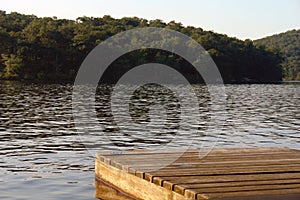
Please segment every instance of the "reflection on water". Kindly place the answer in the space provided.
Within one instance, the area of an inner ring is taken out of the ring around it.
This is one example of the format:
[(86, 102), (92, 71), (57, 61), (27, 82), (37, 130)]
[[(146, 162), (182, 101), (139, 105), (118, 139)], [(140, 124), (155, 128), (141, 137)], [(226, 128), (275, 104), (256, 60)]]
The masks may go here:
[[(48, 84), (30, 84), (1, 81), (0, 86), (0, 107), (1, 111), (0, 120), (0, 199), (94, 199), (94, 159), (87, 151), (78, 138), (78, 134), (74, 126), (72, 112), (72, 85)], [(218, 136), (219, 140), (216, 147), (286, 146), (292, 148), (300, 148), (300, 84), (283, 84), (281, 85), (226, 85), (227, 105), (226, 104), (227, 118), (224, 126), (209, 129), (210, 133), (207, 135), (207, 122), (210, 117), (210, 98), (205, 86), (201, 85), (194, 85), (199, 99), (200, 119), (200, 124), (187, 124), (191, 126), (197, 126), (199, 139), (207, 142), (212, 141)], [(110, 110), (109, 95), (112, 90), (111, 86), (103, 85), (98, 88), (96, 108), (98, 120), (114, 145), (122, 149), (143, 148), (150, 148), (168, 143), (176, 134), (180, 120), (182, 106), (171, 91), (162, 87), (141, 88), (136, 91), (129, 102), (129, 116), (137, 125), (150, 126), (152, 131), (148, 132), (136, 128), (132, 126), (117, 126)], [(93, 142), (110, 148), (110, 144), (101, 144), (96, 133), (100, 131), (96, 128), (94, 138), (86, 138), (93, 146)], [(163, 134), (159, 134), (162, 129), (167, 130)], [(186, 141), (182, 141), (178, 146), (184, 145)], [(182, 87), (182, 93), (186, 92)], [(124, 118), (124, 122), (130, 119)]]

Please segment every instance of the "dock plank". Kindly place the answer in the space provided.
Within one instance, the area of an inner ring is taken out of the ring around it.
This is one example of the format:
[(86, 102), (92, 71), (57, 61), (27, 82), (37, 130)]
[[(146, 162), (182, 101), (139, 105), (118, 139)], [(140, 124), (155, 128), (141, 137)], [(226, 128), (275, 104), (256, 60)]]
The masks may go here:
[[(97, 154), (96, 167), (96, 177), (117, 187), (137, 199), (156, 200), (188, 200), (227, 198), (243, 199), (248, 198), (253, 199), (268, 198), (272, 199), (281, 195), (282, 198), (300, 198), (300, 151), (283, 147), (279, 148), (253, 148), (241, 149), (237, 148), (219, 149), (214, 149), (204, 158), (199, 157), (199, 149), (192, 149), (183, 153), (179, 150), (147, 151), (142, 150), (113, 153), (106, 152)], [(168, 165), (155, 169), (155, 167), (162, 163), (168, 163)]]

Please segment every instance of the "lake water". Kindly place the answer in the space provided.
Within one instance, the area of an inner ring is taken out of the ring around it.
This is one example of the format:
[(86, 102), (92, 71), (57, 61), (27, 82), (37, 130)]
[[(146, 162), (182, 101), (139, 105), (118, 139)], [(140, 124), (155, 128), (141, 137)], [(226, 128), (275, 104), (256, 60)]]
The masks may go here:
[[(146, 125), (152, 122), (150, 130), (139, 130), (140, 126), (133, 127), (125, 123), (118, 127), (113, 121), (113, 117), (110, 112), (109, 96), (110, 86), (104, 85), (99, 88), (96, 104), (98, 120), (106, 134), (110, 137), (112, 144), (102, 143), (96, 133), (88, 136), (78, 132), (74, 126), (72, 108), (72, 85), (48, 84), (31, 84), (15, 82), (1, 81), (0, 86), (0, 123), (0, 199), (12, 200), (27, 199), (66, 199), (81, 200), (94, 199), (94, 157), (81, 142), (86, 143), (85, 138), (90, 145), (101, 144), (103, 148), (112, 149), (117, 148), (122, 150), (139, 148), (144, 149), (158, 147), (169, 143), (176, 133), (180, 119), (179, 103), (168, 90), (161, 88), (150, 88), (143, 97), (143, 92), (136, 92), (136, 97), (131, 99), (130, 116), (138, 124)], [(225, 85), (226, 93), (226, 122), (221, 126), (214, 126), (206, 127), (210, 115), (209, 102), (210, 97), (204, 85), (193, 85), (201, 102), (200, 109), (201, 124), (186, 124), (186, 126), (196, 126), (199, 141), (207, 142), (219, 140), (214, 147), (245, 147), (268, 146), (283, 146), (300, 149), (300, 84), (272, 84), (268, 85)], [(176, 147), (184, 145), (186, 141), (182, 141), (173, 145)], [(153, 106), (153, 100), (157, 100), (161, 106)], [(165, 116), (164, 125), (160, 124), (162, 116)], [(158, 131), (164, 128), (168, 129), (162, 134)], [(128, 116), (124, 116), (123, 122), (128, 121)], [(95, 128), (94, 133), (101, 132)], [(210, 133), (204, 137), (208, 129)], [(168, 95), (161, 96), (162, 92)], [(154, 108), (154, 113), (149, 106)], [(185, 92), (184, 87), (181, 92)]]

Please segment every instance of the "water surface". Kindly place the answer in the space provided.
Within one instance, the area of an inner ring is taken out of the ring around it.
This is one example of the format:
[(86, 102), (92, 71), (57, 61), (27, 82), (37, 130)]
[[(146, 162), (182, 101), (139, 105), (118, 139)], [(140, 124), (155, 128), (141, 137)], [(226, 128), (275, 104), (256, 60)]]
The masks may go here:
[[(94, 158), (87, 150), (80, 140), (88, 140), (89, 144), (100, 144), (104, 147), (113, 149), (112, 143), (122, 150), (140, 148), (155, 148), (170, 142), (176, 133), (180, 121), (179, 102), (170, 91), (163, 88), (152, 88), (143, 94), (143, 88), (135, 93), (130, 103), (130, 116), (136, 122), (137, 126), (126, 126), (126, 122), (119, 128), (113, 121), (113, 117), (110, 112), (109, 96), (110, 86), (104, 85), (99, 88), (96, 106), (98, 119), (107, 135), (111, 138), (112, 144), (103, 144), (97, 135), (101, 130), (94, 129), (95, 135), (91, 139), (81, 135), (79, 140), (78, 131), (74, 128), (72, 109), (72, 85), (50, 84), (33, 84), (1, 81), (0, 86), (0, 123), (0, 199), (50, 199), (94, 199)], [(197, 126), (199, 141), (206, 142), (214, 141), (219, 138), (216, 147), (246, 147), (269, 146), (283, 146), (300, 149), (300, 84), (289, 84), (271, 85), (225, 85), (227, 98), (226, 107), (227, 118), (224, 126), (211, 126), (207, 135), (207, 125), (210, 114), (210, 98), (204, 85), (194, 85), (199, 97), (201, 124), (186, 124), (190, 126)], [(151, 131), (141, 130), (139, 124), (151, 125)], [(178, 146), (184, 145), (186, 141), (174, 144)], [(160, 129), (165, 129), (164, 133), (160, 135)], [(124, 122), (129, 120), (124, 116)], [(183, 87), (182, 93), (186, 92)]]

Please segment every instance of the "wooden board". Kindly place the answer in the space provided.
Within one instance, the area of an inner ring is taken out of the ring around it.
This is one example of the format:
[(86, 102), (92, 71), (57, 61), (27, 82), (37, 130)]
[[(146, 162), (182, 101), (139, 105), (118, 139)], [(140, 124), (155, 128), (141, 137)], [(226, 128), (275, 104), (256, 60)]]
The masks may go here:
[[(195, 149), (189, 150), (181, 154), (181, 150), (151, 151), (129, 151), (114, 153), (107, 152), (97, 154), (95, 174), (96, 172), (96, 177), (112, 185), (127, 194), (137, 199), (154, 200), (180, 200), (217, 199), (221, 198), (226, 199), (300, 199), (300, 151), (286, 148), (247, 148), (243, 149), (235, 148), (230, 148), (226, 149), (214, 149), (205, 157), (199, 157), (199, 150)], [(162, 165), (167, 162), (166, 166)]]
[(96, 190), (95, 195), (96, 198), (106, 200), (104, 199), (110, 200), (114, 199), (123, 200), (135, 200), (135, 198), (125, 193), (118, 188), (117, 188), (113, 185), (105, 182), (101, 180), (96, 178), (95, 182), (95, 186)]

